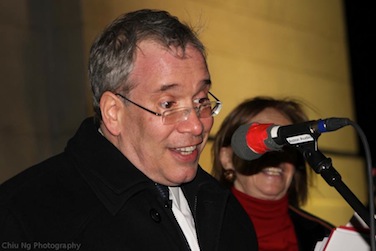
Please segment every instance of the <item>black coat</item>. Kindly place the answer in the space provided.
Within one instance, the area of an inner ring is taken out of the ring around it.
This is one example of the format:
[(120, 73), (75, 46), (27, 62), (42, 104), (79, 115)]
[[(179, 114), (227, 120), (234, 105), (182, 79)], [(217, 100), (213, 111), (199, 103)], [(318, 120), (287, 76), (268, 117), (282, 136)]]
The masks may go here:
[(290, 206), (289, 210), (289, 214), (293, 223), (295, 230), (299, 246), (299, 250), (304, 251), (313, 251), (315, 246), (317, 242), (323, 240), (324, 237), (328, 237), (335, 226), (328, 222), (299, 208), (294, 207)]
[[(153, 182), (128, 161), (120, 151), (98, 132), (91, 117), (83, 122), (76, 134), (68, 143), (64, 152), (30, 168), (4, 183), (0, 187), (0, 245), (0, 249), (25, 250), (25, 245), (35, 245), (34, 250), (56, 250), (57, 245), (61, 245), (59, 250), (66, 250), (66, 245), (80, 245), (79, 250), (101, 251), (132, 250), (188, 250), (186, 241), (170, 209), (158, 194)], [(200, 247), (202, 251), (209, 250), (257, 250), (257, 241), (253, 226), (244, 210), (230, 192), (221, 188), (215, 179), (199, 167), (196, 178), (191, 182), (181, 186), (193, 214)]]

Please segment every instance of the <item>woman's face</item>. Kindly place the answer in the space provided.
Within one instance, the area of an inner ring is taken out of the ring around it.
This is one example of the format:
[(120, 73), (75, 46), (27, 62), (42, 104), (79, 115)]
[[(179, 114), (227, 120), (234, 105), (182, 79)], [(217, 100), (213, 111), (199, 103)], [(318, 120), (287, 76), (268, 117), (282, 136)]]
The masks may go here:
[[(267, 165), (255, 174), (249, 175), (243, 175), (237, 172), (236, 173), (236, 178), (234, 185), (237, 190), (256, 198), (268, 200), (277, 200), (282, 198), (286, 193), (292, 181), (293, 176), (295, 172), (295, 167), (292, 163), (275, 161), (279, 164)], [(277, 110), (273, 108), (266, 108), (250, 120), (249, 123), (257, 122), (260, 123), (271, 123), (284, 126), (292, 123), (290, 120)]]

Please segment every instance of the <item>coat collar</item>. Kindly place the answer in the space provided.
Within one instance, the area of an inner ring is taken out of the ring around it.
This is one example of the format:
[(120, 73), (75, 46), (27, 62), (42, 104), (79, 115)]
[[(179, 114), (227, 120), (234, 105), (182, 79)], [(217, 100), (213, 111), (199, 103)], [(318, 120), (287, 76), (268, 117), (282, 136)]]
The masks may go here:
[(71, 157), (77, 169), (101, 201), (112, 214), (116, 214), (122, 206), (131, 196), (139, 191), (153, 186), (153, 182), (149, 179), (130, 162), (121, 152), (98, 131), (98, 127), (95, 124), (93, 118), (89, 118), (84, 120), (77, 132), (69, 141), (64, 152)]

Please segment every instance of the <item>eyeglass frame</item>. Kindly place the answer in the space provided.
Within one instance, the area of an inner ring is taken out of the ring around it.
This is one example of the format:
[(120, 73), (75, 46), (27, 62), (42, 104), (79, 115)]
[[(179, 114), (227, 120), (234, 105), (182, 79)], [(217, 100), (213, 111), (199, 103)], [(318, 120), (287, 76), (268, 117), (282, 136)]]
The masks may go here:
[[(152, 114), (163, 118), (164, 117), (164, 113), (165, 111), (162, 113), (155, 112), (147, 108), (136, 103), (123, 95), (119, 93), (113, 93), (118, 96), (119, 96), (132, 104)], [(209, 91), (208, 93), (216, 100), (210, 102), (215, 102), (216, 104), (212, 110), (212, 112), (211, 116), (213, 117), (219, 114), (220, 111), (222, 107), (222, 102), (214, 95)], [(193, 107), (194, 108), (184, 107), (177, 108), (167, 111), (173, 111), (176, 109), (180, 109), (184, 108), (189, 109), (194, 109), (199, 118), (201, 118), (199, 113), (197, 112), (202, 110), (200, 110), (200, 107), (203, 105), (199, 105), (197, 108)], [(213, 114), (213, 111), (215, 107), (217, 107), (215, 112)]]

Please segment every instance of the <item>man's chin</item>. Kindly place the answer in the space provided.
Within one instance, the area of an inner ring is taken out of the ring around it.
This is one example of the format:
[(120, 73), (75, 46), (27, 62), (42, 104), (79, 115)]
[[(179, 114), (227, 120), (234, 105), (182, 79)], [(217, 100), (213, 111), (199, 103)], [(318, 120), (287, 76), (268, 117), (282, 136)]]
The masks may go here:
[(197, 172), (197, 168), (196, 168), (193, 170), (191, 169), (183, 173), (178, 174), (176, 175), (171, 179), (169, 180), (172, 182), (177, 186), (181, 185), (182, 184), (187, 183), (191, 181), (195, 178)]

